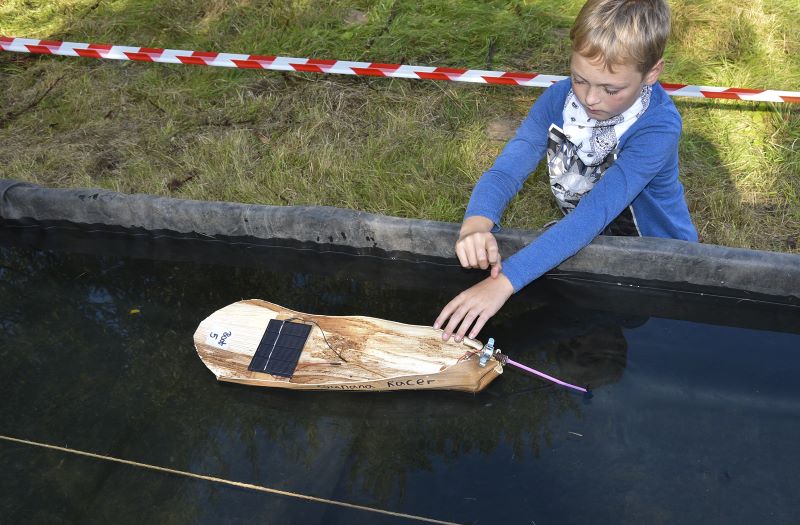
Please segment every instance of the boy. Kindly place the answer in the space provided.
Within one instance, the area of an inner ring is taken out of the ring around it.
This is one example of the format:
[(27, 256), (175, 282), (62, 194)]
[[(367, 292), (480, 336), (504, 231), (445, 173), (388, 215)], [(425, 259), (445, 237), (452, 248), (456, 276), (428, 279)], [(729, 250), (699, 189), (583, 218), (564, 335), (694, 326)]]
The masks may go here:
[[(511, 295), (580, 250), (600, 234), (655, 236), (697, 241), (697, 233), (691, 221), (678, 174), (678, 145), (682, 121), (672, 101), (657, 81), (665, 65), (662, 58), (670, 26), (670, 15), (666, 0), (589, 0), (581, 10), (569, 35), (572, 41), (571, 77), (553, 85), (539, 97), (515, 136), (474, 188), (455, 248), (462, 267), (490, 269), (490, 276), (457, 296), (445, 306), (433, 325), (443, 329), (442, 339), (475, 338), (488, 319), (496, 313)], [(504, 208), (546, 153), (552, 192), (565, 216), (528, 245), (502, 263), (494, 235)]]

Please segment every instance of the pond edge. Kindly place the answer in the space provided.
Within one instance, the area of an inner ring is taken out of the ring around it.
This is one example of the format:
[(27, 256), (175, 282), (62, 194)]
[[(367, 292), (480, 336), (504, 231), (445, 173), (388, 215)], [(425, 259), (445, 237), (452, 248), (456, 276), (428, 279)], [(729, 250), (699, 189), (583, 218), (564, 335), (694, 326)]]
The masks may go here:
[[(128, 229), (171, 232), (216, 237), (246, 237), (274, 241), (297, 242), (329, 251), (366, 254), (392, 259), (456, 261), (452, 250), (460, 229), (458, 224), (427, 220), (401, 218), (326, 206), (276, 206), (179, 199), (142, 194), (126, 194), (100, 189), (81, 188), (65, 189), (48, 188), (26, 182), (0, 179), (0, 217), (3, 221), (66, 222), (82, 225), (99, 225)], [(678, 289), (707, 288), (746, 298), (750, 294), (782, 298), (779, 302), (797, 304), (800, 299), (800, 255), (734, 248), (668, 239), (601, 236), (548, 274), (562, 279), (574, 276), (631, 286), (638, 282), (655, 282)], [(532, 241), (540, 232), (509, 229), (497, 233), (501, 253), (513, 253)]]

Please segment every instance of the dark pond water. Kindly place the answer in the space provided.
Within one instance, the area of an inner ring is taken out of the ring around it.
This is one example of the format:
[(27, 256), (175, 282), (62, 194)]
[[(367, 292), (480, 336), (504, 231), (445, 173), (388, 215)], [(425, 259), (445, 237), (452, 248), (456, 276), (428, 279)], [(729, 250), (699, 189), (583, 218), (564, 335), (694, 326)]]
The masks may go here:
[[(431, 324), (444, 302), (479, 275), (441, 264), (415, 263), (243, 244), (34, 229), (0, 228), (0, 434), (299, 493), (465, 524), (797, 523), (800, 512), (800, 322), (799, 309), (640, 287), (624, 291), (597, 284), (549, 280), (515, 297), (480, 336), (492, 336), (510, 357), (571, 382), (593, 386), (591, 401), (510, 368), (483, 393), (403, 392), (382, 394), (287, 392), (218, 383), (197, 357), (191, 338), (198, 323), (214, 310), (243, 298), (263, 298), (306, 313), (366, 315), (417, 324)], [(413, 523), (417, 521), (235, 488), (0, 440), (0, 521), (7, 523), (267, 523), (294, 524)]]

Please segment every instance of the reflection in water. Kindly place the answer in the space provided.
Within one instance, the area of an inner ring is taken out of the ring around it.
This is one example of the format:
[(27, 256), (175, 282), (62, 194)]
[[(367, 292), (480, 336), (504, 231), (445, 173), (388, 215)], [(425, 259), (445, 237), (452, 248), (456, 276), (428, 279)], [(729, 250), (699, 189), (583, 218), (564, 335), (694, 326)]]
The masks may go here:
[[(353, 280), (285, 271), (199, 266), (160, 262), (93, 257), (4, 247), (2, 280), (4, 291), (0, 309), (7, 333), (15, 335), (15, 347), (3, 349), (4, 377), (1, 395), (15, 404), (4, 409), (3, 432), (46, 442), (70, 442), (86, 449), (199, 472), (211, 472), (259, 483), (293, 487), (299, 485), (322, 496), (333, 486), (384, 503), (403, 500), (409, 472), (434, 470), (436, 465), (457, 464), (463, 456), (493, 453), (501, 443), (519, 454), (538, 456), (549, 439), (549, 422), (565, 411), (580, 413), (580, 396), (551, 390), (548, 385), (513, 371), (507, 372), (489, 397), (456, 393), (400, 393), (380, 396), (272, 391), (217, 383), (197, 358), (190, 339), (196, 325), (208, 312), (241, 298), (265, 297), (301, 311), (335, 314), (355, 313), (411, 322), (435, 318), (435, 309), (451, 291), (398, 290), (383, 282)], [(75, 471), (55, 468), (64, 459), (54, 455), (42, 458), (37, 470), (61, 476), (57, 484), (74, 485)], [(557, 348), (544, 346), (537, 355), (543, 368), (556, 368), (562, 376), (569, 366)], [(523, 335), (498, 326), (498, 337), (511, 343)], [(95, 483), (105, 491), (105, 476), (118, 467), (100, 467)], [(582, 379), (595, 383), (590, 369)], [(533, 395), (510, 395), (528, 391)]]
[(626, 364), (627, 344), (622, 330), (646, 323), (647, 317), (625, 317), (599, 311), (565, 306), (559, 303), (554, 303), (546, 308), (525, 312), (504, 323), (504, 351), (515, 358), (533, 366), (559, 370), (562, 377), (568, 377), (578, 385), (587, 385), (592, 389), (617, 382), (622, 376)]
[[(653, 406), (668, 406), (676, 428), (734, 427), (756, 417), (765, 428), (751, 445), (758, 450), (784, 450), (791, 437), (776, 441), (765, 415), (730, 406), (725, 422), (714, 420), (720, 409), (684, 408), (685, 401), (655, 396), (669, 385), (680, 393), (701, 380), (714, 388), (710, 365), (695, 373), (689, 364), (703, 361), (700, 354), (648, 364), (688, 340), (682, 325), (650, 320), (642, 307), (638, 316), (574, 306), (543, 284), (513, 298), (482, 332), (514, 359), (575, 384), (589, 385), (597, 394), (588, 405), (581, 396), (510, 368), (480, 395), (449, 392), (401, 392), (386, 394), (281, 391), (218, 383), (199, 360), (190, 341), (197, 324), (212, 311), (243, 298), (263, 298), (300, 311), (334, 315), (366, 315), (417, 324), (429, 323), (452, 294), (476, 274), (432, 266), (382, 263), (372, 271), (365, 261), (328, 257), (319, 271), (308, 261), (289, 264), (290, 254), (269, 251), (282, 264), (275, 268), (262, 256), (237, 267), (188, 262), (172, 257), (156, 260), (47, 251), (8, 246), (0, 247), (0, 323), (6, 340), (0, 348), (0, 433), (281, 489), (457, 521), (489, 523), (582, 522), (636, 523), (645, 520), (670, 522), (731, 515), (721, 511), (720, 502), (733, 502), (720, 487), (741, 483), (745, 472), (793, 467), (761, 456), (759, 462), (718, 469), (720, 475), (674, 477), (699, 459), (674, 454), (675, 446), (646, 431), (662, 423), (648, 419), (640, 429), (631, 414), (658, 414), (637, 406), (649, 397)], [(9, 509), (11, 522), (118, 522), (191, 523), (250, 522), (253, 516), (273, 515), (283, 523), (385, 522), (343, 510), (248, 493), (0, 443), (0, 508)], [(729, 368), (719, 368), (719, 381), (747, 375), (733, 364), (751, 354), (735, 351), (735, 341), (748, 339), (735, 331), (702, 340), (705, 356), (725, 355)], [(786, 497), (798, 487), (796, 470), (783, 472), (784, 484), (761, 482), (770, 487), (776, 522), (800, 509)], [(684, 509), (677, 497), (657, 499), (653, 495), (688, 485), (689, 490), (705, 491), (714, 482), (715, 503), (696, 501)], [(763, 382), (747, 387), (769, 393), (775, 384), (788, 385), (774, 396), (791, 400), (798, 388), (763, 371)], [(777, 352), (798, 341), (783, 333), (773, 347), (764, 342), (762, 352)], [(684, 435), (683, 440), (718, 448), (716, 435)], [(798, 369), (796, 358), (784, 360), (783, 375)], [(646, 466), (638, 466), (644, 449), (653, 457)], [(784, 416), (797, 421), (798, 413), (788, 404)], [(642, 479), (660, 483), (652, 492), (642, 486)], [(717, 470), (715, 460), (703, 455), (702, 464)], [(626, 503), (636, 514), (613, 512)], [(202, 252), (182, 255), (205, 262)], [(142, 509), (141, 502), (162, 502)]]

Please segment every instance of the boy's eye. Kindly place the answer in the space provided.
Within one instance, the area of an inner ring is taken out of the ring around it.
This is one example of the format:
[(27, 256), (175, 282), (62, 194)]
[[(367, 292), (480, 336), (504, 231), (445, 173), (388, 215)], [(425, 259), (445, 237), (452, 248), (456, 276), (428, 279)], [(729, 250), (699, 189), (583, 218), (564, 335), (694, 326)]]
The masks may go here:
[(610, 95), (615, 95), (620, 92), (618, 91), (614, 91), (606, 89), (606, 93)]

